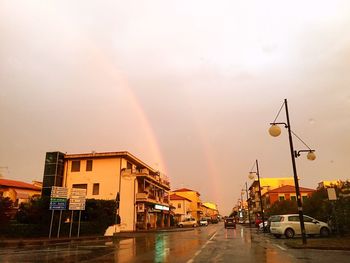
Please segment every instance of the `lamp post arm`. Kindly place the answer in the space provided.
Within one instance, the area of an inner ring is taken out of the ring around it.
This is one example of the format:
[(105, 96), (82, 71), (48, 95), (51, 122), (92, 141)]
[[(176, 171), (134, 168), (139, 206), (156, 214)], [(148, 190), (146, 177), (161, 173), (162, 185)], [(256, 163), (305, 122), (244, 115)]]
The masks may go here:
[(304, 221), (303, 215), (303, 211), (302, 207), (301, 198), (297, 173), (295, 157), (295, 153), (293, 145), (292, 135), (289, 117), (287, 99), (285, 99), (285, 104), (287, 123), (288, 133), (289, 139), (291, 156), (292, 160), (293, 171), (295, 187), (297, 200), (298, 209), (300, 224), (303, 244), (307, 244), (306, 235)]
[(261, 191), (260, 177), (259, 172), (258, 160), (256, 160), (256, 164), (257, 174), (256, 172), (258, 179), (259, 195), (260, 204), (262, 219), (263, 227), (263, 231), (265, 230), (264, 215), (262, 200)]

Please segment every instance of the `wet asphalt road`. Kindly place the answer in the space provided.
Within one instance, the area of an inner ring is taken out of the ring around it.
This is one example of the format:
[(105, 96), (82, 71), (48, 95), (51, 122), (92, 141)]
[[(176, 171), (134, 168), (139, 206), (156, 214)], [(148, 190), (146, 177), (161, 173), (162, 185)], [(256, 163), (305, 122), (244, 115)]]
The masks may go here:
[(255, 229), (246, 228), (239, 226), (235, 229), (225, 229), (222, 223), (198, 228), (191, 231), (156, 233), (145, 233), (132, 238), (121, 239), (114, 242), (87, 242), (76, 244), (69, 244), (53, 245), (41, 247), (9, 248), (0, 248), (0, 262), (118, 262), (183, 262), (187, 263), (198, 262), (268, 262), (272, 263), (307, 262), (315, 262), (319, 263), (326, 262), (350, 262), (350, 251), (339, 251), (303, 250), (287, 249), (283, 244), (283, 240), (277, 240), (267, 234), (257, 233)]

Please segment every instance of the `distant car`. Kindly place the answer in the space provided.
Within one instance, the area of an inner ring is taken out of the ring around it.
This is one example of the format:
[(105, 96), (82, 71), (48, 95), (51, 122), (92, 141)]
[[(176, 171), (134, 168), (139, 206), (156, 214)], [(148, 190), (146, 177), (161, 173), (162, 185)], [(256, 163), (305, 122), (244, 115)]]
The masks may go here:
[(232, 228), (236, 228), (236, 221), (234, 217), (229, 217), (225, 219), (224, 224), (225, 228), (232, 227)]
[[(270, 232), (272, 234), (277, 238), (280, 238), (283, 234), (287, 238), (292, 238), (296, 235), (301, 235), (299, 216), (298, 214), (290, 214), (288, 215), (281, 215), (275, 216), (271, 219)], [(330, 228), (327, 223), (319, 221), (311, 217), (304, 215), (304, 220), (305, 230), (307, 235), (319, 235), (323, 237), (329, 236), (331, 232)]]
[(193, 218), (188, 218), (178, 223), (178, 226), (181, 227), (196, 227), (198, 226), (197, 221)]
[(212, 218), (214, 219), (211, 219), (211, 223), (214, 224), (216, 224), (220, 221), (216, 218)]
[(199, 222), (199, 225), (202, 226), (208, 226), (208, 220), (205, 218), (201, 218)]

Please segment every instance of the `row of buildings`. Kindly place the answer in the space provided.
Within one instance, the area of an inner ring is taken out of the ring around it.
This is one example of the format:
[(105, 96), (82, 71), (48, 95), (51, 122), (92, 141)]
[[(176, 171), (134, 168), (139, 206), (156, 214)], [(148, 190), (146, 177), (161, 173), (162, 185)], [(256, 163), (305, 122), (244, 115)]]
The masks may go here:
[(127, 151), (115, 152), (73, 154), (67, 154), (60, 152), (46, 152), (43, 180), (42, 185), (37, 186), (10, 180), (0, 180), (0, 195), (11, 198), (17, 206), (21, 202), (28, 200), (35, 195), (50, 196), (52, 186), (71, 188), (81, 188), (86, 190), (86, 199), (116, 200), (118, 194), (119, 204), (118, 214), (121, 220), (121, 230), (128, 231), (134, 231), (138, 229), (143, 229), (169, 227), (171, 223), (181, 221), (188, 217), (198, 220), (202, 217), (217, 217), (219, 213), (216, 204), (208, 202), (202, 202), (199, 192), (185, 188), (171, 190), (168, 178)]
[[(275, 202), (285, 200), (297, 201), (294, 181), (294, 177), (286, 177), (284, 178), (260, 178), (261, 198), (262, 204), (264, 211), (269, 209)], [(259, 180), (254, 180), (250, 186), (247, 193), (242, 189), (241, 197), (237, 205), (234, 206), (233, 211), (237, 212), (241, 218), (247, 219), (247, 211), (250, 211), (253, 220), (261, 216), (261, 207), (259, 193)], [(310, 188), (300, 187), (299, 188), (302, 202), (311, 196), (315, 190)], [(336, 180), (331, 181), (323, 181), (318, 184), (317, 189), (324, 187), (328, 187), (338, 185), (342, 181)], [(248, 198), (243, 198), (246, 193)], [(246, 202), (242, 201), (246, 199)]]

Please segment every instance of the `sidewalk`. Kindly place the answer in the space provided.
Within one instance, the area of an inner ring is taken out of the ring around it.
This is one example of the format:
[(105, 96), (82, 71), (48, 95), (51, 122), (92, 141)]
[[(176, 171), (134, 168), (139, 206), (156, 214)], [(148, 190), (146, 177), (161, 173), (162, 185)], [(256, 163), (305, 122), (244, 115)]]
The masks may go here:
[(60, 238), (54, 237), (50, 239), (48, 237), (34, 238), (19, 238), (21, 239), (1, 238), (0, 240), (0, 248), (9, 247), (13, 247), (36, 246), (40, 246), (71, 243), (102, 241), (101, 240), (111, 241), (116, 238), (131, 238), (145, 235), (151, 233), (155, 234), (158, 233), (175, 232), (186, 231), (190, 231), (194, 228), (168, 228), (164, 229), (143, 230), (132, 232), (134, 231), (119, 232), (114, 234), (114, 236), (90, 236), (74, 237), (68, 238), (70, 237), (64, 237)]
[(331, 250), (346, 250), (350, 251), (350, 236), (346, 236), (340, 237), (332, 236), (334, 237), (324, 238), (308, 238), (307, 240), (307, 244), (305, 245), (302, 244), (302, 240), (300, 238), (296, 239), (287, 240), (284, 242), (287, 247), (295, 249), (310, 249)]

